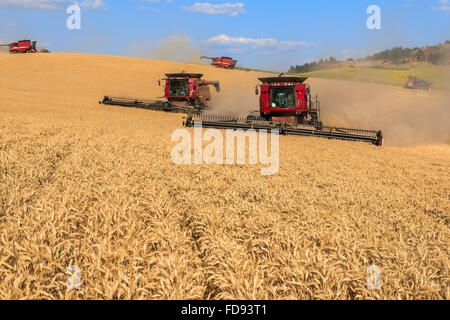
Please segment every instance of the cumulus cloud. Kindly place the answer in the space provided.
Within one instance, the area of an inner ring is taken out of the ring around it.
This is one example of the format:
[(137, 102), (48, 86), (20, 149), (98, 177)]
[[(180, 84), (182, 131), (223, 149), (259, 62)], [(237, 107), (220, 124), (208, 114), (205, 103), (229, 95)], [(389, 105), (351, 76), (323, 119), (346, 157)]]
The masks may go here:
[(208, 39), (204, 41), (204, 45), (210, 45), (233, 46), (248, 46), (254, 49), (262, 48), (266, 48), (270, 47), (285, 50), (295, 49), (300, 47), (309, 46), (314, 46), (316, 43), (309, 43), (302, 41), (279, 41), (273, 38), (260, 38), (258, 39), (242, 37), (232, 37), (222, 34)]
[[(156, 8), (151, 8), (144, 6), (138, 6), (137, 9), (140, 10), (146, 11), (151, 9), (154, 13), (160, 13), (161, 11), (160, 9)], [(162, 0), (141, 0), (141, 2), (146, 3), (158, 4), (161, 3)], [(165, 0), (165, 2), (169, 3), (173, 1), (171, 0)]]
[[(162, 1), (158, 0), (141, 0), (141, 2), (148, 3), (159, 3)], [(165, 0), (165, 2), (169, 2), (168, 3), (172, 2), (172, 0)]]
[[(51, 10), (55, 10), (62, 9), (62, 5), (69, 5), (75, 3), (70, 0), (0, 0), (0, 6), (12, 6), (24, 8), (36, 9)], [(84, 0), (80, 2), (80, 6), (89, 9), (98, 9), (106, 7), (103, 0)]]
[(105, 7), (103, 0), (85, 0), (81, 2), (80, 5), (81, 6), (88, 9), (94, 9), (92, 10), (103, 8)]
[(225, 15), (236, 16), (246, 13), (244, 8), (244, 4), (240, 2), (236, 3), (228, 3), (216, 4), (204, 3), (196, 2), (193, 6), (189, 7), (185, 7), (185, 9), (194, 12), (198, 12), (206, 14), (215, 15)]
[(450, 12), (450, 1), (448, 0), (441, 0), (439, 1), (440, 5), (439, 7), (433, 7), (433, 10), (443, 11)]

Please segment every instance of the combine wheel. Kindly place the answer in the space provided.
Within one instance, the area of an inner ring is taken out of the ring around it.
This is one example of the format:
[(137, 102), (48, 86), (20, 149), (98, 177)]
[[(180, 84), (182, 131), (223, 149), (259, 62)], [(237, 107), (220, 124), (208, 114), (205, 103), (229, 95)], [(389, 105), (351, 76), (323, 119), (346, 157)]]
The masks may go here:
[(320, 121), (319, 123), (318, 114), (316, 112), (312, 112), (311, 114), (311, 118), (310, 123), (311, 125), (318, 126), (322, 127), (322, 123)]
[(296, 123), (298, 124), (302, 124), (304, 123), (305, 115), (306, 114), (301, 113), (303, 114), (296, 115)]
[(318, 130), (322, 130), (323, 128), (323, 124), (322, 122), (318, 122), (314, 124), (314, 125), (317, 131)]

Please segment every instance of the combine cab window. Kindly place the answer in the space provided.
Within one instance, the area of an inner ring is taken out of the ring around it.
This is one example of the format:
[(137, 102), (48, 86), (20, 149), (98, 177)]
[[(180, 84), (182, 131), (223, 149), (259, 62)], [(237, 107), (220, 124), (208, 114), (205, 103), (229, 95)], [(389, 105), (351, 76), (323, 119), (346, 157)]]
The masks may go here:
[(270, 102), (271, 108), (296, 108), (296, 101), (295, 96), (296, 92), (295, 91), (295, 87), (272, 87), (271, 92), (271, 100)]
[(189, 84), (187, 79), (175, 79), (169, 81), (169, 89), (170, 87), (169, 95), (173, 97), (189, 96)]

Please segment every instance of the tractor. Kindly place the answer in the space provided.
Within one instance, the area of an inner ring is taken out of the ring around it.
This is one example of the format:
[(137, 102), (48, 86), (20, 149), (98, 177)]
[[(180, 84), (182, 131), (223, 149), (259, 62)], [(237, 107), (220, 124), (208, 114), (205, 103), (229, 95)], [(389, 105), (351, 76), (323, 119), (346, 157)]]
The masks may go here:
[(431, 90), (432, 82), (433, 81), (430, 81), (419, 79), (415, 76), (409, 76), (407, 83), (404, 86), (404, 88), (408, 89), (419, 90), (424, 90), (429, 91)]

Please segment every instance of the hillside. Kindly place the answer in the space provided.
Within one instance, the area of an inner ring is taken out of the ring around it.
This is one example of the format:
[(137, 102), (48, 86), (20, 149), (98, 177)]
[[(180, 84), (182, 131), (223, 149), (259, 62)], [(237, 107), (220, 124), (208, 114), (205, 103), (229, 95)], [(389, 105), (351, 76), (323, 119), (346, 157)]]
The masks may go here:
[[(110, 56), (50, 53), (23, 55), (0, 55), (0, 133), (0, 298), (85, 299), (360, 299), (364, 298), (419, 299), (449, 299), (448, 270), (448, 221), (450, 185), (450, 154), (448, 120), (448, 96), (442, 93), (421, 93), (384, 85), (310, 78), (313, 91), (321, 97), (325, 121), (360, 127), (380, 128), (385, 132), (387, 147), (379, 148), (368, 144), (289, 136), (280, 136), (280, 170), (275, 176), (260, 176), (261, 165), (174, 165), (171, 159), (171, 132), (182, 127), (183, 115), (101, 105), (97, 102), (104, 94), (156, 98), (163, 92), (155, 82), (165, 72), (202, 72), (207, 80), (220, 80), (223, 90), (214, 96), (215, 113), (243, 114), (257, 106), (258, 97), (254, 95), (255, 79), (263, 73), (221, 70), (208, 66)], [(82, 278), (81, 290), (66, 290), (67, 268), (72, 265), (80, 266)], [(373, 264), (380, 267), (382, 281), (381, 290), (367, 289), (367, 268)]]
[(422, 65), (412, 69), (392, 69), (377, 67), (356, 67), (353, 64), (348, 67), (343, 67), (303, 73), (301, 75), (315, 78), (339, 80), (345, 80), (393, 85), (403, 87), (407, 81), (409, 76), (412, 75), (416, 76), (420, 79), (425, 79), (433, 82), (432, 89), (439, 91), (450, 91), (450, 67), (448, 70), (444, 68)]
[(301, 65), (291, 66), (289, 70), (289, 74), (302, 74), (310, 77), (343, 80), (347, 80), (403, 86), (410, 75), (416, 76), (422, 79), (428, 80), (433, 82), (432, 89), (450, 92), (450, 43), (448, 40), (446, 43), (437, 45), (411, 49), (398, 47), (382, 51), (363, 59), (354, 59), (350, 58), (345, 61), (339, 61), (332, 57), (328, 59), (322, 59)]

